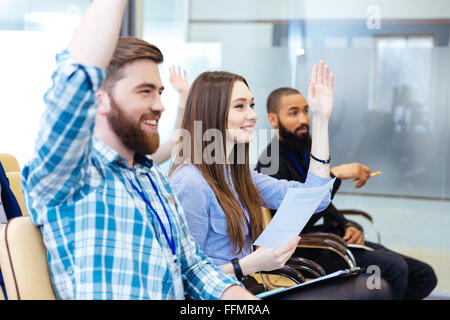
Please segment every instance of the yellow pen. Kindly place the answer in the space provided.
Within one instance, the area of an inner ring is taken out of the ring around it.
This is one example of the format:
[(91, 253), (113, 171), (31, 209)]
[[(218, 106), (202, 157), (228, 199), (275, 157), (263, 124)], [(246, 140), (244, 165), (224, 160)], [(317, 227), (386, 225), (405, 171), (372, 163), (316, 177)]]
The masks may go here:
[(375, 172), (371, 174), (370, 173), (370, 177), (371, 177), (381, 174), (381, 173), (382, 172), (378, 171), (376, 172)]

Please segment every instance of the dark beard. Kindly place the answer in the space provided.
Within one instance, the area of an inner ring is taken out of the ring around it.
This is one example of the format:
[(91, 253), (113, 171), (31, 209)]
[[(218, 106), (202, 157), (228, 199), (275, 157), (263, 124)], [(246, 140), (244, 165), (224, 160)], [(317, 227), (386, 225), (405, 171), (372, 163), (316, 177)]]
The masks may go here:
[(124, 145), (137, 154), (144, 155), (149, 155), (155, 153), (159, 146), (159, 136), (158, 132), (150, 133), (146, 133), (140, 128), (141, 118), (137, 124), (123, 111), (121, 109), (112, 97), (110, 98), (111, 112), (107, 114), (107, 120), (110, 127), (121, 140)]
[(298, 135), (287, 130), (282, 124), (278, 118), (279, 134), (282, 140), (287, 146), (291, 151), (298, 152), (302, 152), (306, 151), (309, 152), (311, 147), (311, 137), (309, 131), (309, 125), (304, 124), (295, 129), (296, 131), (304, 127), (306, 127), (308, 131), (304, 134)]

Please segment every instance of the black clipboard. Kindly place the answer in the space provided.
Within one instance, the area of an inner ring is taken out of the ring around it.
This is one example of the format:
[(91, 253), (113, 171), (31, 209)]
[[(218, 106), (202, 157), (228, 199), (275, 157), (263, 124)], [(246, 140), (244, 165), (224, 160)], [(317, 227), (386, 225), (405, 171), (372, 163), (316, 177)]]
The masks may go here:
[(259, 298), (263, 300), (266, 299), (272, 299), (290, 292), (296, 291), (300, 288), (313, 285), (329, 279), (333, 279), (355, 275), (365, 272), (365, 268), (356, 267), (356, 268), (340, 270), (325, 276), (321, 277), (287, 288), (279, 288), (267, 291), (256, 295)]

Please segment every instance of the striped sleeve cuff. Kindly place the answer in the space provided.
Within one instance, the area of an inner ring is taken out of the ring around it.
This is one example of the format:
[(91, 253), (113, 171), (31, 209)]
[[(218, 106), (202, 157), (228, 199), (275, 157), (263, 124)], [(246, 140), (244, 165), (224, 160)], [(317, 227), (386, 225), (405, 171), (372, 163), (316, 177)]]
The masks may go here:
[(209, 281), (205, 285), (205, 291), (208, 292), (208, 295), (201, 298), (208, 300), (218, 300), (226, 289), (233, 285), (238, 285), (244, 287), (242, 283), (236, 279), (235, 275), (230, 275), (219, 273), (218, 278), (215, 279), (215, 281)]

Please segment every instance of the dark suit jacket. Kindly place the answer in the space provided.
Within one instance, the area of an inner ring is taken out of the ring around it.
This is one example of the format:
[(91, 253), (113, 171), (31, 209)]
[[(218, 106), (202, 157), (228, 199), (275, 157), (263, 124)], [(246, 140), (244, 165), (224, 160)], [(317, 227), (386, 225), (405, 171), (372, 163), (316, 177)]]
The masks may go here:
[[(5, 212), (8, 220), (22, 215), (19, 205), (11, 189), (10, 188), (9, 181), (7, 177), (1, 162), (0, 163), (0, 175), (1, 193), (1, 197)], [(5, 296), (7, 299), (6, 292), (4, 289), (4, 284), (3, 277), (0, 271), (0, 286), (1, 286)]]
[(0, 175), (1, 193), (1, 197), (2, 201), (5, 211), (8, 220), (22, 215), (19, 205), (11, 189), (10, 188), (9, 181), (7, 177), (3, 167), (0, 162)]

